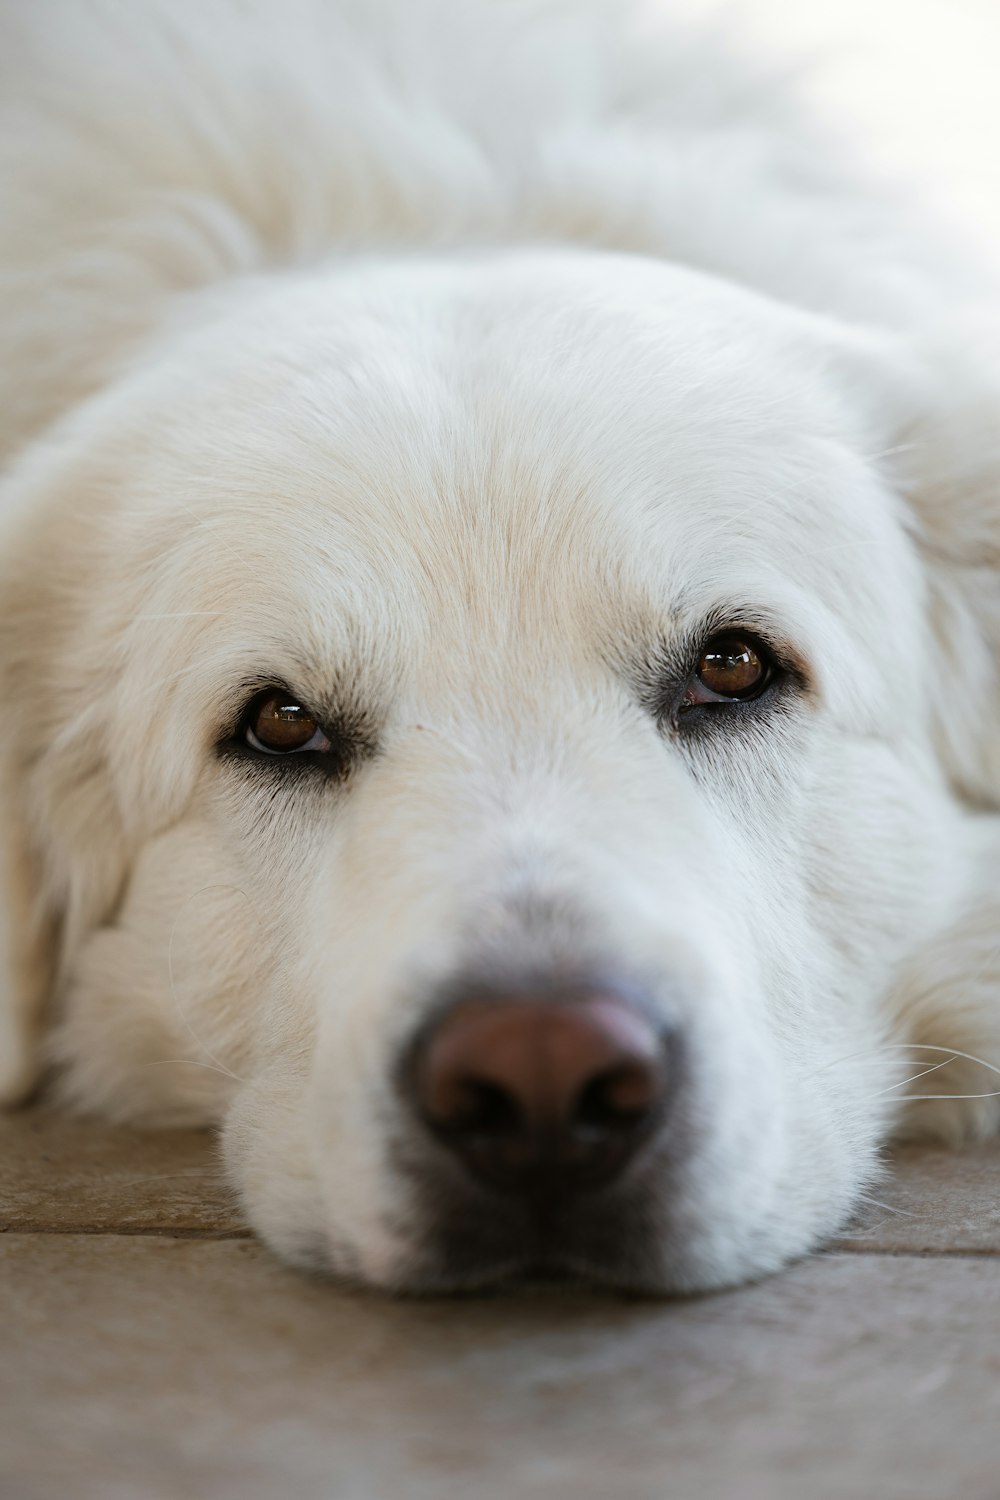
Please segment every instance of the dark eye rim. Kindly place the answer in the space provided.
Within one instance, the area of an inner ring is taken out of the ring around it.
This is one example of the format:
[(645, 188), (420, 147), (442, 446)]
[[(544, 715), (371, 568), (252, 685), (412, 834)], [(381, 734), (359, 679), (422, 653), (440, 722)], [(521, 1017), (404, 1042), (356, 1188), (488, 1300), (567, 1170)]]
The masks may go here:
[[(644, 661), (640, 678), (640, 701), (664, 732), (686, 737), (742, 725), (748, 728), (764, 722), (794, 696), (813, 697), (812, 673), (805, 659), (781, 632), (763, 631), (760, 623), (746, 624), (739, 613), (720, 613), (706, 620), (697, 632), (691, 631), (682, 642), (673, 641), (651, 651)], [(702, 658), (711, 643), (735, 636), (754, 648), (767, 668), (766, 678), (755, 692), (741, 697), (709, 697), (703, 688), (694, 702), (688, 697)]]
[[(697, 653), (697, 660), (688, 678), (685, 693), (691, 692), (695, 684), (699, 684), (698, 690), (703, 696), (695, 702), (682, 701), (681, 709), (753, 703), (764, 697), (782, 669), (772, 648), (753, 632), (739, 629), (725, 629), (714, 631), (705, 638)], [(719, 694), (709, 687), (700, 676), (699, 667), (712, 648), (728, 641), (736, 642), (750, 649), (759, 660), (763, 669), (762, 678), (747, 691), (731, 694)]]
[[(788, 682), (792, 674), (783, 664), (777, 650), (755, 630), (736, 625), (727, 624), (719, 628), (713, 628), (702, 637), (693, 653), (689, 668), (675, 702), (671, 717), (674, 728), (679, 729), (702, 722), (735, 721), (760, 715)], [(764, 666), (764, 677), (752, 691), (732, 696), (716, 695), (702, 683), (699, 687), (698, 666), (714, 643), (735, 639), (743, 642), (753, 650)], [(696, 689), (698, 697), (688, 697)]]
[[(217, 743), (220, 758), (246, 762), (284, 774), (300, 771), (318, 772), (328, 779), (342, 780), (357, 760), (372, 750), (368, 737), (339, 717), (314, 711), (309, 705), (308, 698), (278, 681), (272, 681), (256, 688), (244, 702), (237, 719)], [(270, 750), (249, 741), (253, 721), (265, 701), (277, 694), (301, 706), (315, 722), (326, 743), (323, 748), (304, 748), (284, 751)]]
[[(270, 757), (283, 758), (316, 752), (326, 754), (333, 743), (319, 719), (296, 695), (276, 689), (269, 689), (255, 695), (244, 714), (242, 733), (247, 747), (255, 752)], [(268, 746), (261, 740), (254, 727), (263, 707), (275, 699), (301, 710), (314, 728), (309, 740), (304, 745), (277, 749)], [(313, 741), (321, 739), (324, 744), (314, 746)]]

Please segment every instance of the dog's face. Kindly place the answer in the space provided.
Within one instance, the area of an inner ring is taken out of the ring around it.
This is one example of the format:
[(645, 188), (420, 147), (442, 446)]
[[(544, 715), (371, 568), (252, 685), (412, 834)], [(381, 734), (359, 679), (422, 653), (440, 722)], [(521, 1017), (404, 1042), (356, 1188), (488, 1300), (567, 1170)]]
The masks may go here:
[(59, 825), (47, 881), (79, 850), (62, 902), (73, 936), (55, 1041), (70, 1093), (122, 1116), (223, 1119), (225, 1160), (256, 1228), (286, 1258), (396, 1288), (476, 1286), (523, 1267), (580, 1270), (600, 1281), (666, 1290), (712, 1287), (774, 1268), (841, 1224), (871, 1168), (893, 1098), (886, 997), (895, 969), (948, 897), (952, 806), (930, 748), (925, 587), (903, 512), (873, 452), (885, 438), (833, 332), (706, 278), (626, 258), (548, 254), (455, 265), (372, 268), (258, 285), (202, 309), (157, 363), (85, 414), (60, 526), (74, 540), (51, 565), (85, 630), (36, 622), (52, 639), (35, 691), (39, 732), (53, 743), (27, 773), (40, 820)]

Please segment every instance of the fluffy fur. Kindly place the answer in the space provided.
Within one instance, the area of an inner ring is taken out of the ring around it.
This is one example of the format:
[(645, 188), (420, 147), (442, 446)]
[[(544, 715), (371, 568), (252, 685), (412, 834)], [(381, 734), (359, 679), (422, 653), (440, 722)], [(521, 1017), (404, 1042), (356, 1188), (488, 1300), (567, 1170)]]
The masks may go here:
[[(903, 1104), (906, 1079), (957, 1051), (1000, 1064), (997, 862), (1000, 851), (1000, 377), (993, 287), (838, 160), (772, 80), (636, 8), (524, 0), (50, 0), (44, 7), (4, 0), (0, 41), (0, 386), (4, 987), (0, 1004), (0, 1088), (14, 1102), (48, 1063), (73, 1106), (141, 1124), (220, 1124), (227, 1168), (258, 1231), (285, 1257), (389, 1287), (448, 1286), (497, 1274), (496, 1265), (450, 1270), (435, 1247), (433, 1214), (402, 1165), (408, 1126), (392, 1087), (394, 1059), (442, 986), (466, 970), (589, 964), (634, 975), (688, 1035), (695, 1131), (649, 1196), (641, 1253), (583, 1271), (666, 1291), (714, 1287), (773, 1269), (836, 1231), (858, 1202), (893, 1131), (968, 1137), (996, 1128), (995, 1097)], [(734, 622), (784, 645), (802, 668), (780, 711), (680, 734), (657, 706), (708, 628)], [(376, 751), (337, 786), (220, 752), (250, 692), (270, 680), (361, 724)], [(961, 1058), (914, 1084), (916, 1093), (989, 1096), (997, 1075)]]

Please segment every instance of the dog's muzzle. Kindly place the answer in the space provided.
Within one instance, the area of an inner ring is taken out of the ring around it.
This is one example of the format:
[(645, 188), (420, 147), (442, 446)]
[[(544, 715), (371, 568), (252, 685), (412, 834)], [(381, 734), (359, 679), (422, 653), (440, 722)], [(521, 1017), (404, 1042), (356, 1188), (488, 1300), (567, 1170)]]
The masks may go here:
[(648, 1158), (657, 1152), (674, 1109), (683, 1074), (679, 1035), (637, 997), (607, 981), (577, 980), (502, 987), (471, 983), (450, 998), (407, 1050), (399, 1078), (410, 1127), (400, 1154), (416, 1184), (427, 1260), (441, 1267), (430, 1278), (466, 1283), (489, 1280), (513, 1270), (583, 1270), (612, 1281), (635, 1279), (637, 1222), (650, 1219)]

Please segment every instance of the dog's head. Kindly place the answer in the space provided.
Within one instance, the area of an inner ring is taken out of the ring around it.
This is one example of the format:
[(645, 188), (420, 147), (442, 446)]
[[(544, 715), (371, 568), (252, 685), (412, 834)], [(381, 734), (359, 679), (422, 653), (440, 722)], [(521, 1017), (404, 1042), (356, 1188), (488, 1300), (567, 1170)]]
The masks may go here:
[(12, 963), (20, 982), (6, 1011), (10, 1087), (25, 1074), (32, 1009), (51, 987), (51, 1049), (70, 1097), (126, 1119), (223, 1121), (225, 1158), (254, 1225), (283, 1256), (390, 1287), (478, 1285), (525, 1266), (576, 1270), (608, 1282), (671, 1290), (714, 1286), (771, 1269), (838, 1226), (870, 1173), (899, 1079), (889, 998), (901, 964), (956, 912), (967, 876), (959, 797), (995, 790), (996, 687), (982, 614), (955, 590), (896, 474), (920, 379), (858, 337), (691, 273), (625, 257), (549, 253), (458, 263), (393, 264), (273, 280), (195, 301), (152, 358), (77, 413), (14, 475), (6, 568), (5, 773), (14, 826)]

